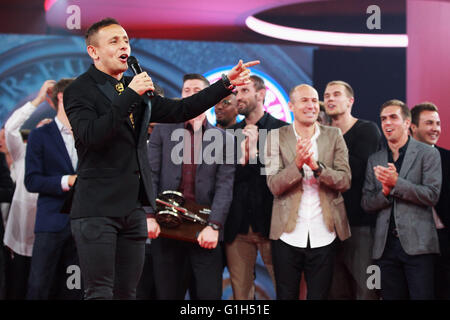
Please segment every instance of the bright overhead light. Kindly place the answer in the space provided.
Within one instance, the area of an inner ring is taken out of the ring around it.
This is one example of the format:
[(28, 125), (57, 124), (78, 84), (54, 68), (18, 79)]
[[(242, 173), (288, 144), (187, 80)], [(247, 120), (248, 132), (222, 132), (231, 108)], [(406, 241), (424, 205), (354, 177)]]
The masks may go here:
[(408, 36), (405, 34), (374, 34), (352, 33), (334, 32), (311, 30), (288, 27), (278, 25), (266, 22), (249, 15), (245, 22), (250, 29), (258, 33), (274, 38), (305, 43), (325, 45), (363, 47), (408, 47)]

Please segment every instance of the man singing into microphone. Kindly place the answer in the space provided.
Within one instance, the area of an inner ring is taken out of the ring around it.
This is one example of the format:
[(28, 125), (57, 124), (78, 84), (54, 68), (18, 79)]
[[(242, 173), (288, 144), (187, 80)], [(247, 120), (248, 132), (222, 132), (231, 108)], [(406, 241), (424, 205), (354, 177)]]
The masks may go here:
[(143, 267), (147, 228), (151, 237), (158, 237), (160, 230), (153, 216), (147, 218), (141, 206), (156, 207), (146, 146), (148, 122), (183, 122), (200, 114), (230, 94), (234, 86), (249, 83), (249, 67), (260, 63), (256, 61), (245, 63), (240, 62), (226, 75), (213, 85), (186, 99), (174, 100), (156, 96), (149, 100), (145, 93), (154, 90), (152, 79), (144, 72), (130, 78), (122, 75), (128, 69), (127, 60), (131, 51), (127, 34), (116, 20), (108, 18), (93, 24), (86, 32), (87, 51), (94, 62), (88, 71), (76, 79), (64, 92), (64, 106), (73, 130), (78, 157), (78, 177), (74, 190), (71, 207), (72, 230), (77, 246), (85, 291), (85, 299), (135, 299), (136, 289)]

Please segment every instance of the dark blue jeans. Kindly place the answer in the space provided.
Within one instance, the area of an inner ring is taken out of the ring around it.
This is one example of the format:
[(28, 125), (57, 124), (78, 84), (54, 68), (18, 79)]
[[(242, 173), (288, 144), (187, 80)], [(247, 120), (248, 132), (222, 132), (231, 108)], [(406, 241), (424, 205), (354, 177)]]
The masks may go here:
[(85, 290), (84, 298), (88, 300), (93, 299), (135, 299), (137, 286), (143, 269), (145, 252), (145, 242), (148, 236), (145, 212), (141, 208), (137, 208), (125, 217), (90, 217), (74, 219), (71, 221), (73, 234), (77, 245), (82, 276)]
[(74, 241), (70, 229), (70, 223), (60, 232), (39, 232), (35, 234), (30, 272), (28, 280), (27, 300), (34, 300), (59, 299), (81, 299), (81, 290), (74, 289), (70, 290), (67, 288), (66, 281), (69, 276), (66, 272), (68, 266), (73, 265), (78, 265), (78, 259)]

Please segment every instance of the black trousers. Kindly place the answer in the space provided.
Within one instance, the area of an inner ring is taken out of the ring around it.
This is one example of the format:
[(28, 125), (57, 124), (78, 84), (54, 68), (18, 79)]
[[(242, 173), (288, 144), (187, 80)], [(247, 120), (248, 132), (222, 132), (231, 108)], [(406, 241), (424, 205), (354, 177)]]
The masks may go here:
[(31, 266), (31, 257), (25, 256), (20, 255), (16, 253), (12, 254), (8, 251), (6, 274), (7, 274), (6, 285), (6, 299), (11, 300), (25, 300), (27, 292), (29, 275)]
[(440, 255), (438, 255), (436, 259), (435, 272), (435, 298), (441, 300), (450, 300), (450, 231), (449, 227), (445, 227), (447, 228), (437, 230), (438, 234), (439, 241), (440, 247)]
[(92, 217), (72, 219), (72, 231), (77, 246), (81, 270), (85, 290), (84, 298), (88, 300), (95, 299), (109, 300), (114, 299), (136, 299), (136, 290), (143, 268), (145, 252), (145, 242), (148, 236), (145, 212), (141, 208), (137, 208), (125, 217)]
[(330, 289), (335, 258), (336, 244), (336, 240), (330, 244), (319, 248), (311, 248), (308, 241), (307, 248), (301, 248), (292, 246), (281, 240), (274, 240), (272, 243), (272, 255), (275, 277), (277, 300), (299, 300), (300, 284), (302, 272), (304, 272), (307, 286), (307, 300), (326, 300)]
[(77, 300), (81, 299), (81, 291), (76, 289), (69, 290), (66, 282), (69, 275), (65, 272), (70, 265), (78, 265), (78, 259), (75, 244), (70, 229), (70, 224), (68, 224), (61, 232), (43, 232), (35, 233), (29, 278), (28, 277), (27, 299), (32, 300), (60, 299)]
[(222, 296), (222, 277), (223, 267), (221, 245), (220, 241), (215, 249), (205, 249), (200, 247), (198, 243), (194, 243), (159, 237), (151, 241), (151, 250), (153, 258), (153, 267), (157, 299), (175, 299), (180, 300), (184, 299), (187, 289), (192, 281), (193, 283), (191, 295), (196, 299), (203, 300), (220, 300)]
[(153, 265), (153, 261), (151, 251), (151, 244), (146, 242), (145, 249), (145, 257), (143, 269), (141, 277), (138, 284), (137, 289), (136, 300), (152, 300), (156, 299), (155, 290), (154, 278)]
[(389, 233), (387, 238), (386, 245), (382, 257), (375, 261), (380, 268), (381, 276), (381, 295), (383, 300), (405, 300), (409, 299), (416, 300), (426, 300), (434, 298), (434, 265), (435, 255), (431, 254), (409, 255), (403, 250), (399, 238)]

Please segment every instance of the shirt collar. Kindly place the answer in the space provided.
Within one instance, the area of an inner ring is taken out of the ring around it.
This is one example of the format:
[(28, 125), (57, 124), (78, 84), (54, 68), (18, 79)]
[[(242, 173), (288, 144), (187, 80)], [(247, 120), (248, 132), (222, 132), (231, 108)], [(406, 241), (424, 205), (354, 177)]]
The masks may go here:
[[(254, 124), (259, 128), (265, 128), (268, 117), (269, 114), (265, 111), (264, 110), (264, 115)], [(245, 127), (247, 124), (245, 117), (240, 123), (241, 123), (244, 125), (241, 127)]]
[[(311, 136), (311, 141), (313, 141), (313, 142), (317, 139), (320, 134), (320, 128), (319, 126), (316, 121), (316, 123), (314, 123), (315, 129), (315, 131), (312, 137)], [(292, 127), (296, 138), (298, 141), (300, 137), (297, 133), (295, 127), (295, 120)]]
[(408, 139), (404, 146), (403, 146), (399, 149), (399, 153), (403, 154), (404, 153), (405, 153), (410, 141), (410, 136), (408, 136)]
[(110, 82), (114, 87), (118, 82), (122, 82), (125, 86), (125, 79), (123, 75), (122, 74), (122, 78), (119, 80), (97, 69), (94, 64), (91, 65), (92, 69), (96, 77), (100, 79), (97, 80), (103, 79), (105, 81), (98, 81), (101, 82), (107, 81)]
[(57, 126), (59, 131), (62, 133), (66, 133), (66, 134), (70, 133), (70, 129), (65, 127), (61, 121), (56, 117), (55, 116), (54, 120)]

